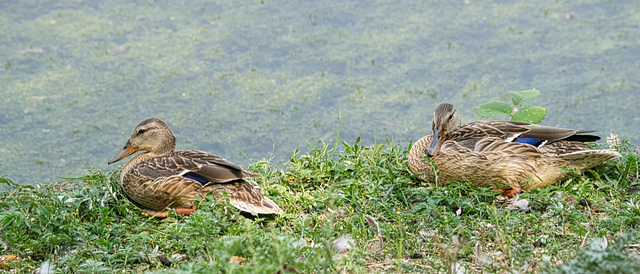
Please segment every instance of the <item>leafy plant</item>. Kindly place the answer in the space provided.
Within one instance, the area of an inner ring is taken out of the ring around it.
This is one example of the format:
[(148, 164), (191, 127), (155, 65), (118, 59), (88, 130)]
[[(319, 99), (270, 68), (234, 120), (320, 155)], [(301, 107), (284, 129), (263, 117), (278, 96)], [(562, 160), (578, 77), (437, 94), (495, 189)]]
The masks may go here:
[(627, 234), (627, 235), (619, 237), (613, 245), (608, 246), (608, 241), (606, 237), (595, 238), (590, 243), (588, 247), (578, 252), (577, 257), (562, 265), (553, 267), (548, 264), (544, 265), (543, 272), (546, 273), (628, 273), (638, 273), (640, 270), (640, 257), (634, 252), (630, 252), (624, 247), (635, 238), (635, 234)]
[[(366, 145), (357, 138), (354, 142), (315, 145), (305, 154), (295, 151), (285, 166), (279, 167), (267, 161), (256, 162), (249, 170), (263, 175), (255, 180), (263, 192), (282, 207), (286, 213), (272, 217), (244, 216), (233, 207), (209, 198), (198, 201), (198, 210), (190, 216), (169, 215), (166, 219), (149, 218), (127, 199), (118, 183), (118, 173), (89, 169), (88, 175), (49, 185), (19, 185), (0, 175), (0, 255), (15, 256), (22, 260), (7, 263), (7, 272), (30, 273), (49, 264), (53, 271), (62, 273), (107, 272), (219, 273), (398, 272), (438, 273), (459, 271), (501, 273), (546, 271), (555, 273), (628, 270), (637, 272), (640, 261), (635, 255), (639, 239), (619, 240), (605, 248), (588, 247), (581, 252), (578, 247), (588, 239), (636, 231), (640, 225), (640, 204), (635, 186), (640, 170), (640, 156), (635, 148), (622, 150), (623, 157), (588, 176), (577, 176), (564, 183), (522, 193), (520, 199), (529, 201), (530, 210), (513, 209), (512, 201), (496, 199), (496, 193), (489, 188), (477, 188), (469, 184), (444, 182), (435, 187), (419, 184), (407, 170), (407, 155), (410, 147), (397, 145), (389, 141)], [(348, 250), (336, 251), (334, 242), (346, 235), (353, 239)]]
[(512, 105), (505, 102), (492, 102), (483, 104), (475, 108), (476, 113), (483, 118), (497, 118), (506, 115), (511, 116), (511, 121), (517, 121), (536, 124), (541, 122), (546, 117), (546, 109), (538, 106), (529, 106), (521, 108), (523, 105), (533, 100), (539, 96), (540, 92), (534, 88), (530, 90), (516, 91), (508, 92), (512, 102)]

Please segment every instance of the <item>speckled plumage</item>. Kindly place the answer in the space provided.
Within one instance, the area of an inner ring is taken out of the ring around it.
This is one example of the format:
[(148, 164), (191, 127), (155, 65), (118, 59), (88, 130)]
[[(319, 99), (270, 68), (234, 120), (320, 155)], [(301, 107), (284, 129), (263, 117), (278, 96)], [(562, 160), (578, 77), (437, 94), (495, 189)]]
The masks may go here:
[[(512, 195), (533, 187), (543, 187), (561, 180), (567, 176), (567, 170), (560, 168), (565, 166), (575, 168), (580, 172), (621, 155), (613, 149), (601, 150), (592, 150), (583, 142), (598, 140), (597, 136), (581, 134), (593, 131), (566, 129), (508, 121), (485, 121), (475, 122), (460, 126), (460, 120), (456, 109), (451, 104), (441, 104), (434, 113), (433, 130), (434, 134), (423, 137), (414, 143), (409, 153), (408, 162), (410, 170), (415, 174), (419, 174), (419, 179), (432, 183), (445, 184), (449, 181), (464, 182), (471, 182), (474, 186), (510, 189), (506, 194)], [(517, 142), (518, 138), (531, 138), (540, 139), (540, 146), (536, 146)]]
[(262, 214), (281, 214), (282, 210), (271, 200), (261, 194), (259, 190), (249, 183), (245, 178), (260, 176), (244, 170), (240, 167), (218, 156), (204, 151), (192, 150), (174, 151), (175, 145), (175, 136), (169, 127), (162, 120), (155, 118), (151, 118), (140, 123), (136, 128), (124, 148), (117, 154), (109, 160), (109, 164), (120, 160), (138, 151), (147, 151), (136, 156), (127, 163), (123, 169), (120, 178), (122, 187), (127, 196), (137, 205), (143, 208), (158, 211), (168, 208), (192, 208), (197, 196), (205, 196), (210, 191), (216, 199), (222, 199), (221, 191), (225, 191), (230, 202), (234, 207), (246, 212)]

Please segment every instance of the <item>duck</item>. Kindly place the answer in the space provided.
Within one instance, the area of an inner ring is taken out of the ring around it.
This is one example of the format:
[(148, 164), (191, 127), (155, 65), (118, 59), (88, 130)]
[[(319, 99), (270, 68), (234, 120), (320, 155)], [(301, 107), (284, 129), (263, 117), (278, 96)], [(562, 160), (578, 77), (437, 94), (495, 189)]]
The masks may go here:
[(204, 197), (210, 192), (215, 199), (225, 201), (225, 191), (230, 204), (241, 211), (253, 214), (282, 214), (283, 212), (277, 204), (260, 192), (258, 188), (252, 185), (247, 179), (261, 176), (258, 174), (244, 170), (239, 166), (223, 158), (211, 153), (199, 150), (187, 150), (175, 151), (176, 138), (173, 132), (165, 122), (157, 118), (150, 118), (139, 123), (122, 149), (108, 160), (108, 164), (113, 164), (137, 152), (142, 151), (130, 160), (122, 169), (120, 176), (120, 184), (125, 194), (134, 204), (143, 209), (146, 214), (166, 219), (170, 208), (179, 214), (189, 215), (196, 210), (195, 202), (197, 196)]
[(417, 179), (433, 184), (446, 184), (452, 182), (470, 183), (477, 187), (487, 187), (502, 191), (503, 196), (511, 197), (531, 188), (541, 188), (558, 182), (566, 178), (572, 169), (581, 172), (594, 167), (608, 160), (617, 158), (622, 155), (614, 149), (593, 150), (586, 142), (593, 142), (601, 138), (590, 134), (593, 130), (583, 130), (569, 129), (512, 121), (477, 121), (462, 125), (459, 113), (452, 104), (443, 103), (436, 108), (433, 115), (432, 134), (422, 137), (411, 146), (408, 157), (408, 165), (411, 172), (417, 175)]

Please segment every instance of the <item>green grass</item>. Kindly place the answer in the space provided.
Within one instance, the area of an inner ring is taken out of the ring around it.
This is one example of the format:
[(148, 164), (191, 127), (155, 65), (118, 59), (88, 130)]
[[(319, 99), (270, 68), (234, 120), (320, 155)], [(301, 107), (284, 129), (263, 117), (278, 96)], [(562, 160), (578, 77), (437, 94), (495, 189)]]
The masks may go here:
[[(408, 172), (406, 159), (409, 148), (391, 143), (362, 146), (357, 139), (353, 144), (314, 147), (304, 156), (296, 151), (283, 168), (264, 161), (256, 163), (249, 170), (263, 174), (256, 181), (263, 191), (283, 208), (286, 214), (273, 218), (257, 218), (241, 214), (231, 206), (206, 200), (199, 202), (199, 210), (190, 216), (171, 215), (166, 219), (149, 218), (124, 197), (118, 184), (118, 173), (91, 169), (86, 176), (51, 185), (19, 186), (0, 176), (0, 204), (1, 254), (18, 256), (22, 261), (10, 263), (8, 267), (20, 273), (33, 271), (45, 261), (55, 262), (56, 272), (165, 271), (180, 273), (204, 272), (289, 273), (303, 272), (447, 272), (462, 268), (469, 272), (539, 271), (553, 273), (591, 272), (596, 273), (632, 273), (640, 271), (639, 242), (636, 233), (640, 225), (640, 200), (638, 185), (640, 153), (625, 142), (620, 149), (624, 157), (559, 184), (519, 195), (529, 202), (527, 210), (515, 209), (510, 200), (499, 199), (491, 189), (475, 188), (465, 184), (434, 187), (419, 182)], [(346, 234), (352, 238), (351, 248), (341, 253), (332, 250), (333, 241)]]

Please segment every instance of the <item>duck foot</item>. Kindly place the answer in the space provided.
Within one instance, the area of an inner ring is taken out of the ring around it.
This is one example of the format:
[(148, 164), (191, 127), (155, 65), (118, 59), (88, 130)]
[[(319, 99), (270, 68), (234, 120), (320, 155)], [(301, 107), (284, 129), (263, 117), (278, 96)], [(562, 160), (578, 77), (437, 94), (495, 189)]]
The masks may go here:
[[(168, 210), (161, 211), (145, 210), (143, 212), (148, 215), (153, 217), (162, 218), (164, 219), (168, 216), (169, 212)], [(177, 214), (189, 215), (193, 213), (197, 208), (194, 206), (191, 208), (176, 208), (174, 209)]]
[(152, 217), (162, 218), (163, 219), (167, 217), (169, 212), (168, 210), (162, 211), (145, 210), (142, 212)]
[(519, 187), (515, 187), (517, 188), (507, 189), (502, 189), (498, 190), (501, 191), (503, 196), (508, 197), (512, 197), (517, 194), (521, 193), (521, 188)]
[(195, 205), (191, 207), (193, 208), (175, 208), (176, 213), (180, 214), (189, 215), (196, 211), (197, 209)]

